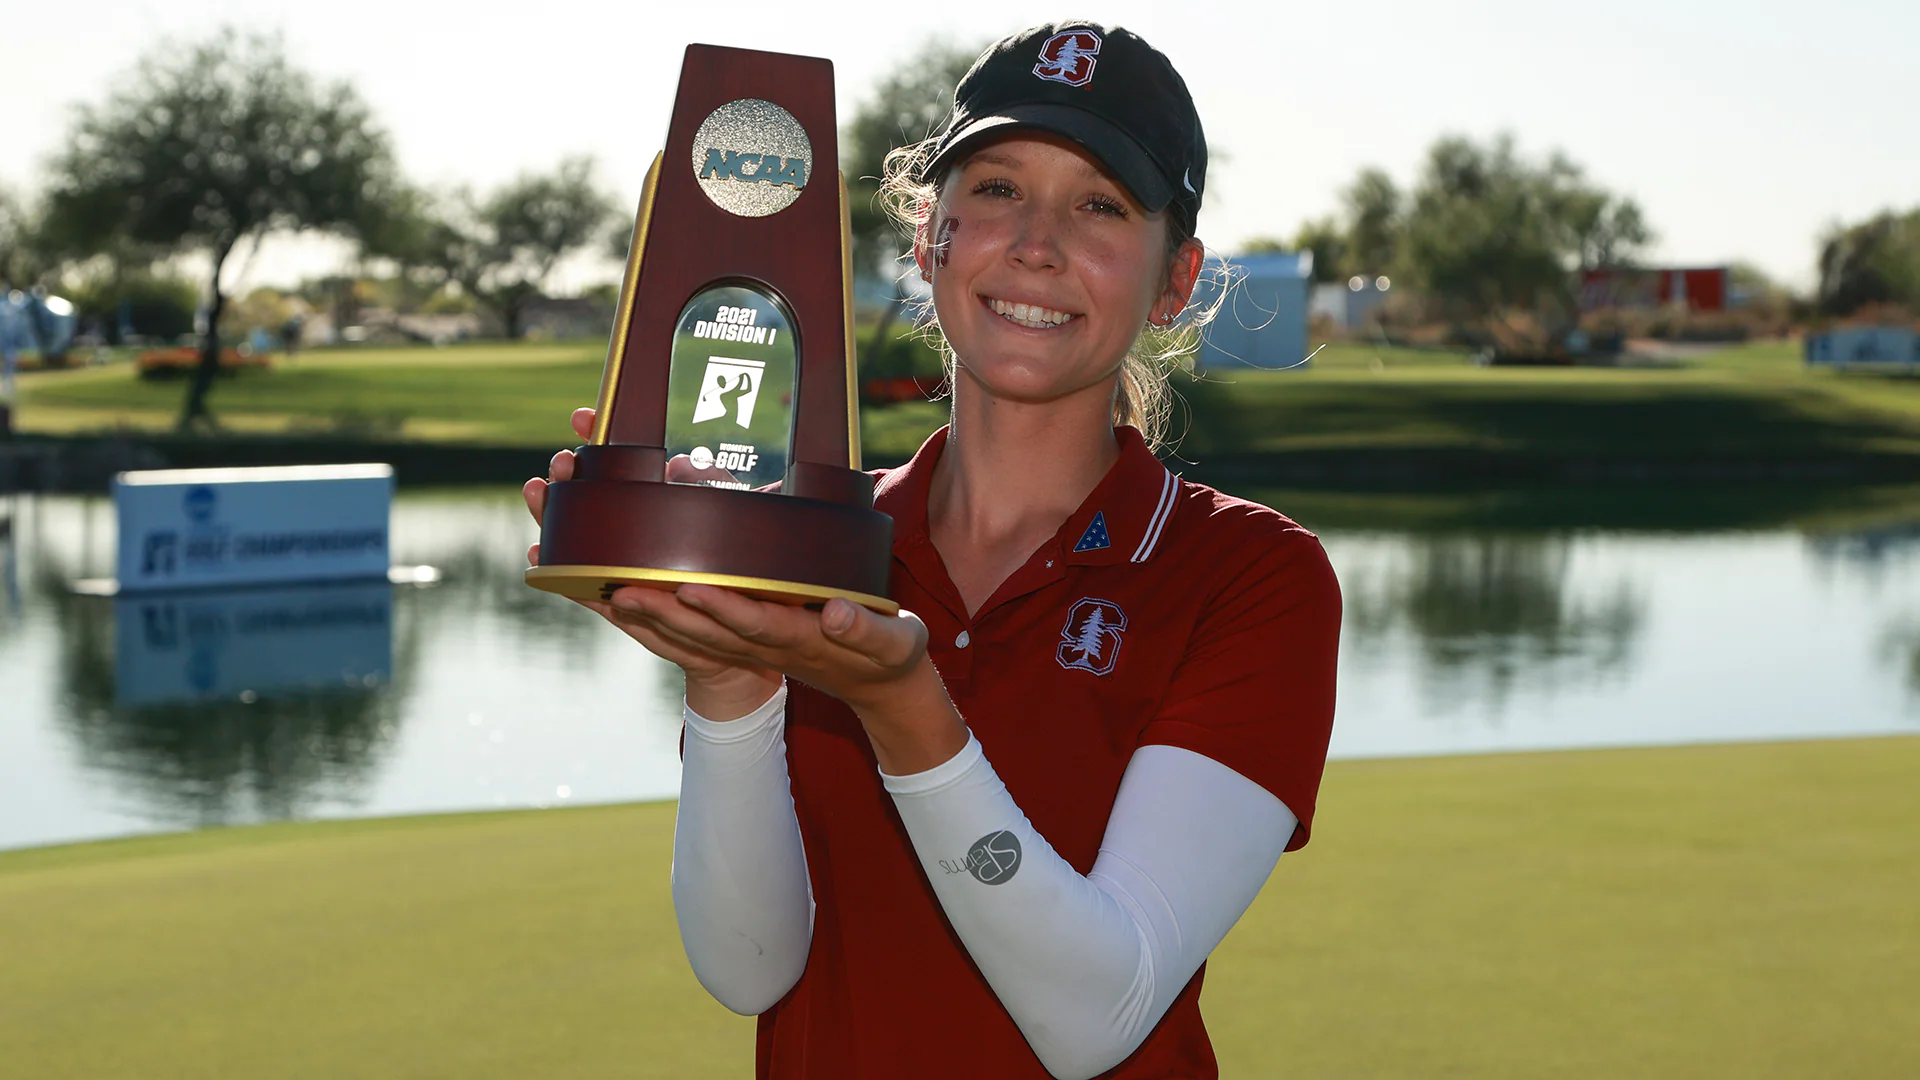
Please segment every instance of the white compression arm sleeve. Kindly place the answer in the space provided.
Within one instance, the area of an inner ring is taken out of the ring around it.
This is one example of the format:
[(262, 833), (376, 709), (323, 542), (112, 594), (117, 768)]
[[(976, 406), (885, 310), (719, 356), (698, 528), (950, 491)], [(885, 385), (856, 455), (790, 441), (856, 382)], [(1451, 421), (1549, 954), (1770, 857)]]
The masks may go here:
[(769, 701), (748, 716), (729, 722), (710, 721), (686, 709), (681, 790), (674, 839), (672, 894), (684, 949), (699, 981), (721, 1003), (736, 1013), (753, 1016), (771, 1007), (793, 987), (802, 974), (810, 948), (814, 903), (789, 780), (784, 725), (787, 691), (784, 684)]
[(1093, 871), (1083, 878), (1036, 833), (990, 765), (975, 739), (959, 755), (934, 769), (900, 778), (882, 775), (945, 914), (976, 964), (1047, 1070), (1062, 1080), (1093, 1077), (1125, 1059), (1139, 1046), (1192, 976), (1256, 896), (1292, 835), (1297, 818), (1275, 795), (1226, 766), (1185, 749), (1156, 745), (1139, 748), (1128, 763)]

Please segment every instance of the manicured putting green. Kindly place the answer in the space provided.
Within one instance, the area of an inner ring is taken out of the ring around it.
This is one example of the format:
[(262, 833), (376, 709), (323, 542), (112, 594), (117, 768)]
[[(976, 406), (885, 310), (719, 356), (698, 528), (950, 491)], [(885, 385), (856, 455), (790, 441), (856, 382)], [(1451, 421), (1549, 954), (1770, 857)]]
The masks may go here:
[[(1259, 901), (1215, 956), (1203, 1001), (1227, 1077), (1896, 1077), (1920, 1075), (1913, 1007), (1920, 998), (1919, 738), (1342, 763), (1330, 768), (1313, 845), (1286, 858)], [(693, 981), (677, 944), (667, 887), (672, 805), (655, 805), (242, 829), (0, 854), (0, 1074), (25, 1077), (734, 1077), (751, 1075), (751, 1023), (714, 1005)]]

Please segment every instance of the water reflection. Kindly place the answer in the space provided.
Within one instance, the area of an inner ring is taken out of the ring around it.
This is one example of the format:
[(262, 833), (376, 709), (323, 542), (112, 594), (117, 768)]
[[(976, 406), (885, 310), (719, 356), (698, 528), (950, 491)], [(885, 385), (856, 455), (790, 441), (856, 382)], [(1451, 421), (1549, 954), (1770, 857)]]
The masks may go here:
[(1889, 576), (1920, 560), (1920, 522), (1900, 522), (1837, 532), (1825, 532), (1807, 536), (1806, 547), (1809, 557), (1825, 572), (1831, 574), (1845, 573), (1855, 575), (1876, 586), (1884, 582)]
[[(393, 586), (380, 582), (126, 597), (111, 602), (62, 594), (55, 606), (59, 626), (60, 724), (73, 740), (86, 767), (109, 778), (116, 793), (138, 797), (143, 811), (164, 820), (193, 825), (298, 817), (320, 802), (357, 803), (400, 727), (407, 693), (394, 680)], [(398, 646), (403, 659), (418, 649), (411, 635)]]
[[(110, 603), (70, 596), (68, 581), (112, 572), (112, 516), (103, 499), (27, 498), (12, 502), (11, 534), (0, 536), (0, 848), (210, 823), (666, 798), (678, 790), (679, 674), (578, 606), (523, 585), (524, 549), (535, 533), (515, 490), (402, 493), (393, 507), (394, 561), (440, 566), (446, 578), (439, 588), (278, 594)], [(1920, 530), (1899, 530), (1920, 508), (1871, 516), (1842, 505), (1814, 524), (1665, 531), (1607, 526), (1539, 528), (1509, 520), (1527, 500), (1488, 500), (1502, 520), (1470, 521), (1474, 507), (1393, 501), (1394, 518), (1367, 520), (1358, 501), (1312, 503), (1282, 495), (1270, 499), (1322, 534), (1348, 599), (1335, 753), (1347, 757), (1913, 732), (1920, 721)]]
[(112, 602), (72, 595), (68, 582), (112, 573), (112, 507), (102, 498), (32, 497), (13, 500), (11, 536), (0, 537), (0, 571), (10, 571), (19, 615), (0, 610), (0, 848), (216, 823), (668, 798), (677, 790), (680, 683), (673, 670), (581, 607), (523, 585), (524, 552), (535, 531), (514, 490), (402, 493), (393, 505), (394, 561), (439, 567), (446, 576), (437, 588), (326, 587), (134, 597)]
[(1524, 535), (1442, 535), (1407, 538), (1342, 569), (1347, 601), (1345, 645), (1365, 659), (1381, 661), (1399, 652), (1404, 638), (1411, 638), (1422, 687), (1435, 709), (1445, 711), (1483, 700), (1496, 715), (1515, 689), (1624, 676), (1633, 658), (1634, 642), (1645, 620), (1645, 601), (1625, 576), (1587, 577), (1577, 592), (1570, 581), (1576, 543), (1568, 537)]
[(113, 601), (115, 703), (123, 706), (201, 702), (370, 689), (390, 680), (394, 586), (381, 581), (123, 597)]
[(14, 533), (14, 514), (12, 505), (0, 504), (0, 641), (16, 632), (22, 623), (23, 613), (22, 595), (19, 578), (19, 561)]
[(1912, 706), (1920, 707), (1920, 595), (1912, 591), (1912, 584), (1920, 575), (1920, 522), (1900, 522), (1842, 532), (1810, 536), (1805, 543), (1809, 559), (1834, 589), (1849, 585), (1898, 602), (1903, 597), (1913, 598), (1911, 603), (1882, 620), (1875, 651), (1878, 660), (1898, 677)]

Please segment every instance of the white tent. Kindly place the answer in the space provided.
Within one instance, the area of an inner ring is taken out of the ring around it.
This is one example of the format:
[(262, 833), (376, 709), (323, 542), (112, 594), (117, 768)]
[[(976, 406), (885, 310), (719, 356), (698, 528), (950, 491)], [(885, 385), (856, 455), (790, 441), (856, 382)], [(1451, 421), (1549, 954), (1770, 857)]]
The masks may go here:
[(1202, 342), (1195, 364), (1202, 369), (1243, 366), (1278, 370), (1301, 365), (1308, 354), (1308, 312), (1313, 262), (1311, 251), (1241, 256), (1209, 263), (1196, 290), (1192, 309), (1203, 310), (1218, 301), (1220, 311), (1201, 332)]

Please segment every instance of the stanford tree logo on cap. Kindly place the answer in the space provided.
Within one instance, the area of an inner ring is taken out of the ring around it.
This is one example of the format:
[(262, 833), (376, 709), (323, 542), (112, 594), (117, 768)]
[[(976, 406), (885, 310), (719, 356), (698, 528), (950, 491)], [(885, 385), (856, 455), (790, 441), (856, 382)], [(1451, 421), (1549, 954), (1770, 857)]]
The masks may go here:
[(1033, 74), (1040, 78), (1077, 87), (1084, 87), (1091, 81), (1102, 42), (1100, 36), (1092, 30), (1081, 28), (1058, 33), (1047, 39), (1040, 51), (1040, 59), (1033, 69)]
[(930, 182), (966, 159), (967, 151), (1023, 128), (1065, 136), (1089, 153), (1151, 213), (1171, 209), (1191, 235), (1204, 191), (1207, 157), (1204, 133), (1185, 83), (1166, 57), (1126, 28), (1075, 21), (1034, 26), (993, 44), (956, 87), (952, 112), (919, 176)]

